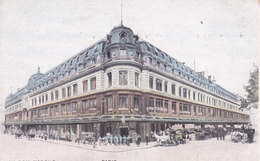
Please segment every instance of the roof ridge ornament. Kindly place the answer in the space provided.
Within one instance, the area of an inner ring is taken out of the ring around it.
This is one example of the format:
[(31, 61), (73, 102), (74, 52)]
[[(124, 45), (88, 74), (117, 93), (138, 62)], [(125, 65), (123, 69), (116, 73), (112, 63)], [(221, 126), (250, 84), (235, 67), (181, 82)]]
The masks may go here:
[(122, 6), (122, 1), (121, 3), (121, 26), (123, 26), (123, 19)]
[(40, 73), (40, 66), (38, 64), (38, 73)]

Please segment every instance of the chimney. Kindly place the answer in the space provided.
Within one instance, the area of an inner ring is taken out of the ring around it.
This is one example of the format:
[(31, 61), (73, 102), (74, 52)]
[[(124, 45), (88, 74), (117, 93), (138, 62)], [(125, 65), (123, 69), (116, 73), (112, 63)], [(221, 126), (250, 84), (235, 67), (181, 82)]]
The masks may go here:
[(210, 81), (212, 81), (212, 79), (210, 78), (212, 78), (210, 74), (208, 77), (209, 82)]

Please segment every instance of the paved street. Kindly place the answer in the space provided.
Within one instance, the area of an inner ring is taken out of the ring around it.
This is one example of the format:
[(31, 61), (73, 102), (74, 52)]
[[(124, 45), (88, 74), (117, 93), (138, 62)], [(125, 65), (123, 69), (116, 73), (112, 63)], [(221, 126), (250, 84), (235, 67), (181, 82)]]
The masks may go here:
[(21, 139), (15, 139), (13, 135), (0, 135), (0, 161), (104, 161), (126, 161), (174, 161), (172, 160), (181, 161), (229, 161), (233, 160), (240, 161), (258, 161), (260, 157), (257, 153), (258, 152), (256, 143), (251, 144), (233, 143), (230, 140), (230, 136), (226, 136), (226, 141), (219, 141), (214, 139), (203, 141), (192, 141), (186, 144), (172, 147), (154, 147), (155, 143), (151, 143), (147, 147), (143, 142), (139, 148), (133, 143), (130, 147), (122, 146), (116, 146), (112, 145), (104, 146), (98, 146), (95, 149), (90, 145), (83, 144), (79, 145), (72, 142), (59, 141), (47, 140), (47, 141), (39, 139), (33, 140), (29, 140), (25, 138)]

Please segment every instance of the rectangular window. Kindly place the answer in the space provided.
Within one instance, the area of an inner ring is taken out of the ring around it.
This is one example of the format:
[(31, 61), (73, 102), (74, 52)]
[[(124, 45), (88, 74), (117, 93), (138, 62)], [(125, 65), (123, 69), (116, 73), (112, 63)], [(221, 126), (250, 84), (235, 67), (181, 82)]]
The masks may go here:
[(32, 98), (32, 106), (34, 106), (34, 100)]
[(54, 95), (52, 91), (51, 93), (51, 101), (55, 100), (54, 99)]
[(181, 102), (179, 105), (179, 113), (182, 114), (183, 110), (183, 104)]
[(152, 64), (152, 59), (153, 58), (149, 57), (149, 63)]
[(128, 107), (128, 95), (119, 95), (119, 108), (123, 109), (127, 109)]
[(42, 97), (42, 103), (44, 103), (45, 102), (44, 95)]
[(156, 79), (156, 90), (162, 91), (162, 80), (158, 79)]
[(119, 71), (119, 85), (127, 85), (127, 71), (123, 70), (121, 71)]
[(46, 103), (48, 100), (48, 94), (45, 95)]
[(107, 54), (107, 59), (110, 59), (111, 57), (111, 56), (110, 52), (107, 52), (106, 56)]
[(106, 99), (107, 106), (108, 110), (114, 109), (113, 108), (112, 96), (107, 96)]
[(88, 107), (88, 101), (87, 100), (83, 100), (82, 103), (82, 113), (85, 114), (87, 113)]
[(134, 96), (134, 109), (139, 109), (140, 107), (140, 96)]
[(39, 104), (41, 104), (41, 97), (39, 97)]
[(96, 77), (90, 79), (90, 83), (91, 87), (90, 88), (91, 90), (95, 90), (96, 88)]
[(164, 105), (164, 112), (167, 113), (168, 113), (168, 100), (165, 100)]
[(50, 117), (53, 117), (53, 106), (51, 106), (49, 110), (50, 110)]
[(119, 56), (122, 57), (126, 57), (126, 50), (122, 49), (121, 49), (119, 53)]
[(165, 81), (164, 86), (164, 90), (167, 94), (168, 85), (168, 82), (166, 81)]
[(77, 114), (78, 113), (78, 109), (77, 102), (72, 102), (72, 112), (73, 114)]
[(73, 84), (73, 94), (74, 96), (78, 94), (78, 84)]
[(183, 88), (183, 97), (186, 98), (187, 98), (187, 89), (185, 88)]
[(172, 94), (175, 95), (175, 84), (172, 84), (171, 86), (172, 90)]
[(193, 114), (196, 115), (197, 115), (197, 106), (193, 106)]
[(71, 95), (71, 86), (68, 86), (67, 89), (67, 97), (70, 97)]
[(163, 100), (161, 99), (156, 99), (156, 112), (158, 113), (162, 113), (163, 111)]
[(62, 98), (65, 98), (66, 96), (66, 88), (62, 88)]
[(150, 76), (149, 79), (149, 86), (152, 90), (153, 88), (153, 77)]
[(89, 106), (90, 104), (90, 110), (95, 110), (96, 108), (96, 98), (91, 98), (93, 99), (89, 99), (89, 104), (90, 102)]
[(71, 103), (67, 103), (66, 106), (66, 113), (67, 115), (71, 115), (72, 113), (71, 107)]
[(188, 99), (190, 99), (190, 90), (188, 90)]
[(196, 97), (196, 93), (194, 92), (193, 92), (193, 100), (197, 99), (196, 98), (195, 95)]
[(211, 114), (211, 110), (212, 109), (208, 108), (208, 115), (210, 118)]
[(85, 80), (81, 83), (83, 83), (83, 91), (84, 93), (88, 91), (88, 80)]
[(55, 92), (55, 99), (57, 100), (59, 96), (59, 93), (57, 89)]
[(112, 85), (112, 73), (110, 71), (108, 74), (107, 72), (108, 83), (108, 87), (111, 87)]
[(61, 115), (64, 116), (66, 115), (66, 109), (65, 104), (61, 104)]
[(152, 107), (152, 111), (154, 107), (154, 98), (150, 97), (149, 100), (149, 107)]
[(179, 95), (181, 98), (181, 92), (182, 94), (181, 88), (180, 86), (179, 89)]
[(138, 87), (139, 87), (139, 73), (135, 72), (135, 86)]
[(54, 108), (54, 116), (59, 116), (59, 110), (58, 105), (55, 105)]
[(177, 108), (176, 104), (178, 104), (176, 102), (172, 102), (172, 113), (174, 114), (178, 113), (176, 111), (176, 106)]

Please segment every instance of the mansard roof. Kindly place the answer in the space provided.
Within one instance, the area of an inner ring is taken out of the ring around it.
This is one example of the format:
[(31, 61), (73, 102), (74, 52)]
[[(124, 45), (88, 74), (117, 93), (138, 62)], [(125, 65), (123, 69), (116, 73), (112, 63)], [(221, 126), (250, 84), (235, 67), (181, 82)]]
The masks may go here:
[(218, 92), (233, 99), (236, 99), (236, 95), (223, 88), (219, 85), (215, 83), (215, 81), (210, 80), (204, 76), (205, 75), (200, 72), (195, 72), (194, 70), (187, 66), (183, 63), (178, 61), (156, 47), (150, 43), (146, 41), (143, 40), (143, 41), (139, 43), (143, 45), (140, 45), (142, 52), (149, 54), (156, 60), (156, 62), (162, 63), (168, 67), (174, 70), (174, 73), (182, 78), (186, 79), (191, 82), (195, 83), (196, 85), (200, 85), (205, 88), (212, 91), (216, 90), (216, 92)]
[[(122, 25), (119, 25), (111, 30), (110, 34), (106, 38), (99, 41), (87, 48), (78, 53), (65, 61), (43, 74), (38, 71), (37, 73), (32, 75), (29, 80), (27, 86), (23, 88), (25, 92), (32, 91), (52, 83), (61, 79), (69, 72), (82, 70), (77, 68), (88, 66), (92, 63), (92, 64), (101, 63), (105, 58), (99, 54), (103, 52), (104, 46), (107, 46), (113, 43), (131, 43), (136, 45), (140, 48), (142, 52), (144, 57), (148, 55), (153, 58), (154, 63), (159, 62), (160, 66), (164, 66), (166, 69), (166, 71), (175, 75), (190, 82), (214, 92), (228, 97), (232, 99), (236, 100), (235, 95), (228, 91), (223, 88), (214, 82), (205, 77), (202, 73), (195, 72), (194, 70), (187, 66), (183, 63), (178, 61), (150, 43), (146, 41), (139, 41), (138, 35), (134, 35), (133, 31), (129, 28)], [(6, 100), (10, 100), (14, 97), (16, 98), (20, 97), (21, 92), (17, 92), (14, 96), (9, 95)], [(125, 38), (125, 41), (122, 41), (122, 34)]]

